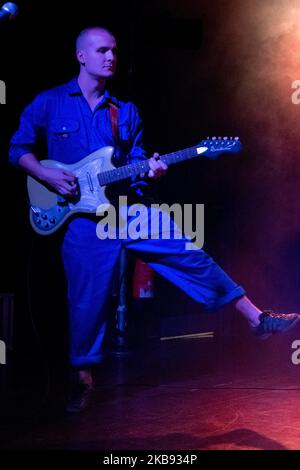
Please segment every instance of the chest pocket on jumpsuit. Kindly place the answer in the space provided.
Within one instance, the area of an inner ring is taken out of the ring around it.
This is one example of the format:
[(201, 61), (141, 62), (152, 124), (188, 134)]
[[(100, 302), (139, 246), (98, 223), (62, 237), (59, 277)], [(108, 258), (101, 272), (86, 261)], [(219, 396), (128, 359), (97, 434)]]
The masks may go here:
[(71, 160), (76, 160), (75, 156), (80, 146), (79, 138), (79, 134), (80, 126), (79, 121), (74, 119), (68, 119), (60, 118), (60, 119), (51, 120), (49, 129), (50, 131), (50, 145), (52, 145), (52, 155), (63, 156), (61, 155), (65, 154), (71, 164)]

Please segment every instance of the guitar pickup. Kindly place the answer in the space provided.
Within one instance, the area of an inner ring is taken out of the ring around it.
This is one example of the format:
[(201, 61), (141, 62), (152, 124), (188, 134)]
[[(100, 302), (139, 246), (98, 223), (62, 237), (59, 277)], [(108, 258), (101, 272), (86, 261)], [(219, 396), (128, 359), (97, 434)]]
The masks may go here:
[(93, 182), (91, 176), (92, 175), (88, 172), (87, 171), (86, 175), (90, 191), (93, 192), (94, 192), (94, 187)]

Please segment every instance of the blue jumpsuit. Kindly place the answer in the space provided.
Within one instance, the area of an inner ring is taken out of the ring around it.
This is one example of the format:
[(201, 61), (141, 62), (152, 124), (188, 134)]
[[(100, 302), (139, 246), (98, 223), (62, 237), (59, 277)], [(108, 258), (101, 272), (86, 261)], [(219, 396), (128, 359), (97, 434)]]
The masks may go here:
[[(132, 239), (113, 239), (99, 240), (96, 234), (97, 219), (78, 216), (68, 223), (62, 246), (62, 255), (68, 287), (70, 342), (70, 361), (73, 366), (85, 366), (101, 362), (103, 356), (102, 345), (109, 317), (108, 304), (114, 272), (122, 246), (134, 252), (148, 263), (153, 269), (183, 290), (191, 297), (208, 309), (216, 309), (245, 294), (244, 289), (238, 285), (202, 250), (186, 250), (187, 239)], [(68, 164), (75, 163), (94, 151), (104, 146), (114, 146), (109, 110), (109, 101), (119, 106), (119, 124), (120, 146), (116, 150), (116, 159), (123, 164), (140, 160), (146, 158), (142, 140), (142, 124), (137, 109), (133, 103), (120, 102), (106, 90), (101, 101), (93, 112), (83, 96), (76, 77), (68, 83), (39, 94), (21, 115), (19, 128), (12, 137), (10, 151), (10, 161), (17, 166), (20, 157), (27, 153), (37, 153), (39, 141), (43, 141), (47, 144), (48, 158)]]

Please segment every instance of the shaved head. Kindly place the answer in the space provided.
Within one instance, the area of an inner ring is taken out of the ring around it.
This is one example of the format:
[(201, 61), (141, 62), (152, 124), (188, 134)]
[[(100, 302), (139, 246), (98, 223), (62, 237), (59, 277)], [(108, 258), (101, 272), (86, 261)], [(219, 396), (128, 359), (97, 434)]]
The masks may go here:
[(87, 45), (89, 41), (89, 37), (94, 33), (92, 32), (102, 32), (114, 37), (113, 33), (111, 31), (104, 27), (98, 26), (90, 26), (92, 27), (88, 27), (81, 31), (77, 37), (76, 42), (76, 52), (80, 49), (84, 49)]
[(84, 77), (89, 80), (106, 80), (114, 76), (117, 59), (117, 44), (114, 35), (106, 28), (98, 26), (88, 27), (81, 31), (76, 40), (76, 53), (77, 59), (80, 65), (80, 71), (81, 79)]

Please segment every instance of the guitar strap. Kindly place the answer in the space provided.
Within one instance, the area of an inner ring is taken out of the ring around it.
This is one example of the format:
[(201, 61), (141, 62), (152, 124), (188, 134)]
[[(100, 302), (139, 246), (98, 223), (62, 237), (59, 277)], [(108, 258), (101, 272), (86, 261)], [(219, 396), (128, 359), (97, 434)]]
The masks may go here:
[(119, 108), (114, 103), (110, 102), (109, 103), (110, 121), (111, 121), (112, 133), (114, 140), (117, 146), (119, 143), (119, 133), (118, 122)]

